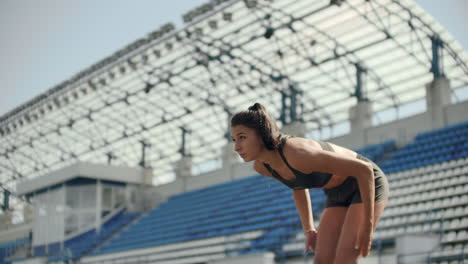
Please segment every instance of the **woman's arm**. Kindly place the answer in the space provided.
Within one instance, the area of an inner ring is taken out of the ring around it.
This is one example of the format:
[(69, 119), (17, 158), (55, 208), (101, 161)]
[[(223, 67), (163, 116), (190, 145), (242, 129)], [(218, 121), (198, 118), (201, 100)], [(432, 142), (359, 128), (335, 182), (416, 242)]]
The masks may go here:
[(293, 195), (296, 207), (301, 220), (302, 225), (304, 232), (310, 231), (311, 230), (315, 230), (312, 211), (311, 203), (308, 189), (303, 189), (305, 190), (293, 190)]
[(311, 203), (308, 188), (303, 190), (293, 190), (293, 195), (297, 210), (300, 217), (305, 237), (305, 249), (304, 253), (306, 253), (310, 250), (315, 251), (317, 236), (318, 233), (314, 226), (312, 207)]

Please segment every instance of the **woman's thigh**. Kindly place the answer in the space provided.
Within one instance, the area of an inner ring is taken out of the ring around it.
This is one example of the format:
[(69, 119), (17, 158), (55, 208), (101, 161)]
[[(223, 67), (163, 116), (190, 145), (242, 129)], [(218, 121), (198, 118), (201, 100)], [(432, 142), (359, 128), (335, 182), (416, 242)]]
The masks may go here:
[(340, 235), (340, 233), (348, 208), (346, 207), (327, 207), (324, 211), (321, 217), (318, 229), (317, 242), (315, 250), (314, 262), (315, 264), (326, 263), (332, 263), (336, 252), (336, 249)]
[[(357, 238), (359, 234), (359, 228), (363, 220), (364, 208), (362, 203), (358, 203), (356, 204), (352, 204), (348, 210), (347, 214), (345, 218), (339, 240), (337, 245), (337, 250), (334, 263), (346, 264), (347, 263), (357, 263), (357, 261), (360, 256), (359, 251), (354, 248)], [(374, 203), (374, 231), (382, 214), (387, 203), (387, 200), (379, 201)]]

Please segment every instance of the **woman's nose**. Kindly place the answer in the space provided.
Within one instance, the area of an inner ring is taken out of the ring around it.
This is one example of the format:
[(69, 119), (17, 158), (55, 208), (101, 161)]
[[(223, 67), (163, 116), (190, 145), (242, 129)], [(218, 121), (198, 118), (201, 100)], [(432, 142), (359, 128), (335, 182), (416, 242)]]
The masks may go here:
[(238, 143), (235, 143), (234, 150), (237, 152), (241, 151), (240, 150), (240, 145), (239, 147)]

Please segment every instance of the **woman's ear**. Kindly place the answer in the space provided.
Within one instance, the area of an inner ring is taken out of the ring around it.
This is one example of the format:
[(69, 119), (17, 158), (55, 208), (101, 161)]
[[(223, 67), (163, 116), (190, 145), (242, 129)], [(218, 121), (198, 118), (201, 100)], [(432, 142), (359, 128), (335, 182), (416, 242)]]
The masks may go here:
[(262, 137), (258, 131), (255, 131), (255, 133), (257, 137), (259, 143), (262, 148), (265, 148), (265, 144)]

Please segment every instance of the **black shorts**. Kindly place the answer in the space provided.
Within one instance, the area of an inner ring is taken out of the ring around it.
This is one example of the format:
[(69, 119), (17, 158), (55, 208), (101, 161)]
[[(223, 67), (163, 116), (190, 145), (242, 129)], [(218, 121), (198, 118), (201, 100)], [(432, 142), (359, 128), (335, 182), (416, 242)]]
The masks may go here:
[[(326, 207), (349, 207), (351, 204), (362, 203), (362, 201), (358, 184), (357, 180), (354, 176), (349, 176), (343, 183), (335, 187), (328, 189), (324, 190), (327, 198), (326, 203)], [(388, 199), (389, 193), (389, 186), (388, 181), (386, 176), (379, 166), (372, 161), (358, 154), (357, 158), (372, 164), (374, 169), (375, 197), (375, 202), (383, 200)]]

